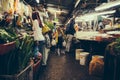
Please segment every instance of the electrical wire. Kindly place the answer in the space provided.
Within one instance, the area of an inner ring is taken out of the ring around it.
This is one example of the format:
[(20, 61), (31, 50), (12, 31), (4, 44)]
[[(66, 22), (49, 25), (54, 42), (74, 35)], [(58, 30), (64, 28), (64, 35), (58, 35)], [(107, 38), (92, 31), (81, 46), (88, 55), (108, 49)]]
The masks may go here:
[(28, 2), (27, 2), (24, 0), (23, 1), (24, 3), (28, 5), (30, 4), (27, 4), (33, 1), (31, 0)]

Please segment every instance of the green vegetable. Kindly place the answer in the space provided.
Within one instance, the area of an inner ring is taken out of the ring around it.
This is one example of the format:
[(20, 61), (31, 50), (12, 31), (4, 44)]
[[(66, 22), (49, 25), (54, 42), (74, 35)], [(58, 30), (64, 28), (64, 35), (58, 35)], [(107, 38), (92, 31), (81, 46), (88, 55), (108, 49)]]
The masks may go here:
[(17, 37), (17, 35), (14, 29), (15, 28), (3, 28), (5, 29), (0, 29), (0, 44), (3, 44), (9, 42), (15, 41), (15, 40)]

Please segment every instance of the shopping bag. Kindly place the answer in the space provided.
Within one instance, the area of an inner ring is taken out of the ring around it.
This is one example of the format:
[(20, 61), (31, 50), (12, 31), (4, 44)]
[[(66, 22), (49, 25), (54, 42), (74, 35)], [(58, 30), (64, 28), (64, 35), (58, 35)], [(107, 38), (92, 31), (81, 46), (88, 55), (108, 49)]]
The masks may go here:
[(56, 45), (56, 43), (55, 39), (52, 39), (51, 45), (54, 46)]
[(39, 49), (37, 45), (34, 49), (34, 57), (38, 59), (41, 59), (42, 57), (42, 55), (39, 51)]
[(66, 48), (66, 41), (64, 40), (62, 44), (64, 48), (65, 46)]

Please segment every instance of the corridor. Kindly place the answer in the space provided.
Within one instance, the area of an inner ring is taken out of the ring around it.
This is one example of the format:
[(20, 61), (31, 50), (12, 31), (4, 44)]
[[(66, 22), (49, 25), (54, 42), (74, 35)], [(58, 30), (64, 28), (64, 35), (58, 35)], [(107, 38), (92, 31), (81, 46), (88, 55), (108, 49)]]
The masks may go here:
[(82, 66), (78, 63), (80, 62), (75, 60), (75, 56), (74, 53), (68, 54), (61, 54), (59, 57), (58, 55), (54, 53), (50, 53), (48, 61), (48, 65), (47, 66), (41, 67), (41, 68), (39, 72), (40, 72), (38, 76), (39, 76), (39, 79), (37, 78), (36, 80), (102, 80), (102, 78), (100, 77), (90, 76), (88, 73), (88, 67), (86, 66)]

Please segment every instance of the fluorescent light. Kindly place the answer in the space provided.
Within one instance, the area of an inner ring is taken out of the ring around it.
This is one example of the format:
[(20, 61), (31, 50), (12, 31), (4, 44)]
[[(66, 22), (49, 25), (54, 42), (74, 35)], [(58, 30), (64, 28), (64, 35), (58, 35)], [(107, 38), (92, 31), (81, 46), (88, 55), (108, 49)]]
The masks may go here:
[[(87, 16), (88, 18), (92, 16), (105, 15), (105, 14), (111, 14), (116, 12), (116, 10), (112, 10), (112, 11), (93, 12), (93, 13), (89, 13), (84, 15), (84, 16)], [(82, 17), (83, 17), (83, 16)]]
[(62, 11), (58, 10), (58, 8), (48, 7), (48, 9), (47, 10), (52, 13), (68, 13), (68, 10), (62, 9)]
[(111, 10), (113, 11), (109, 11), (99, 12), (96, 13), (99, 15), (111, 14), (116, 12), (116, 10)]
[(115, 13), (115, 10), (111, 10), (113, 11), (108, 11), (100, 12), (88, 13), (84, 15), (77, 17), (76, 16), (76, 21), (82, 21), (80, 20), (89, 21), (94, 20), (97, 16), (102, 15)]
[(111, 15), (104, 15), (100, 16), (103, 18), (107, 18)]
[(114, 1), (106, 3), (105, 3), (95, 8), (95, 11), (99, 11), (108, 9), (116, 6), (120, 6), (120, 0), (116, 0), (118, 1)]

